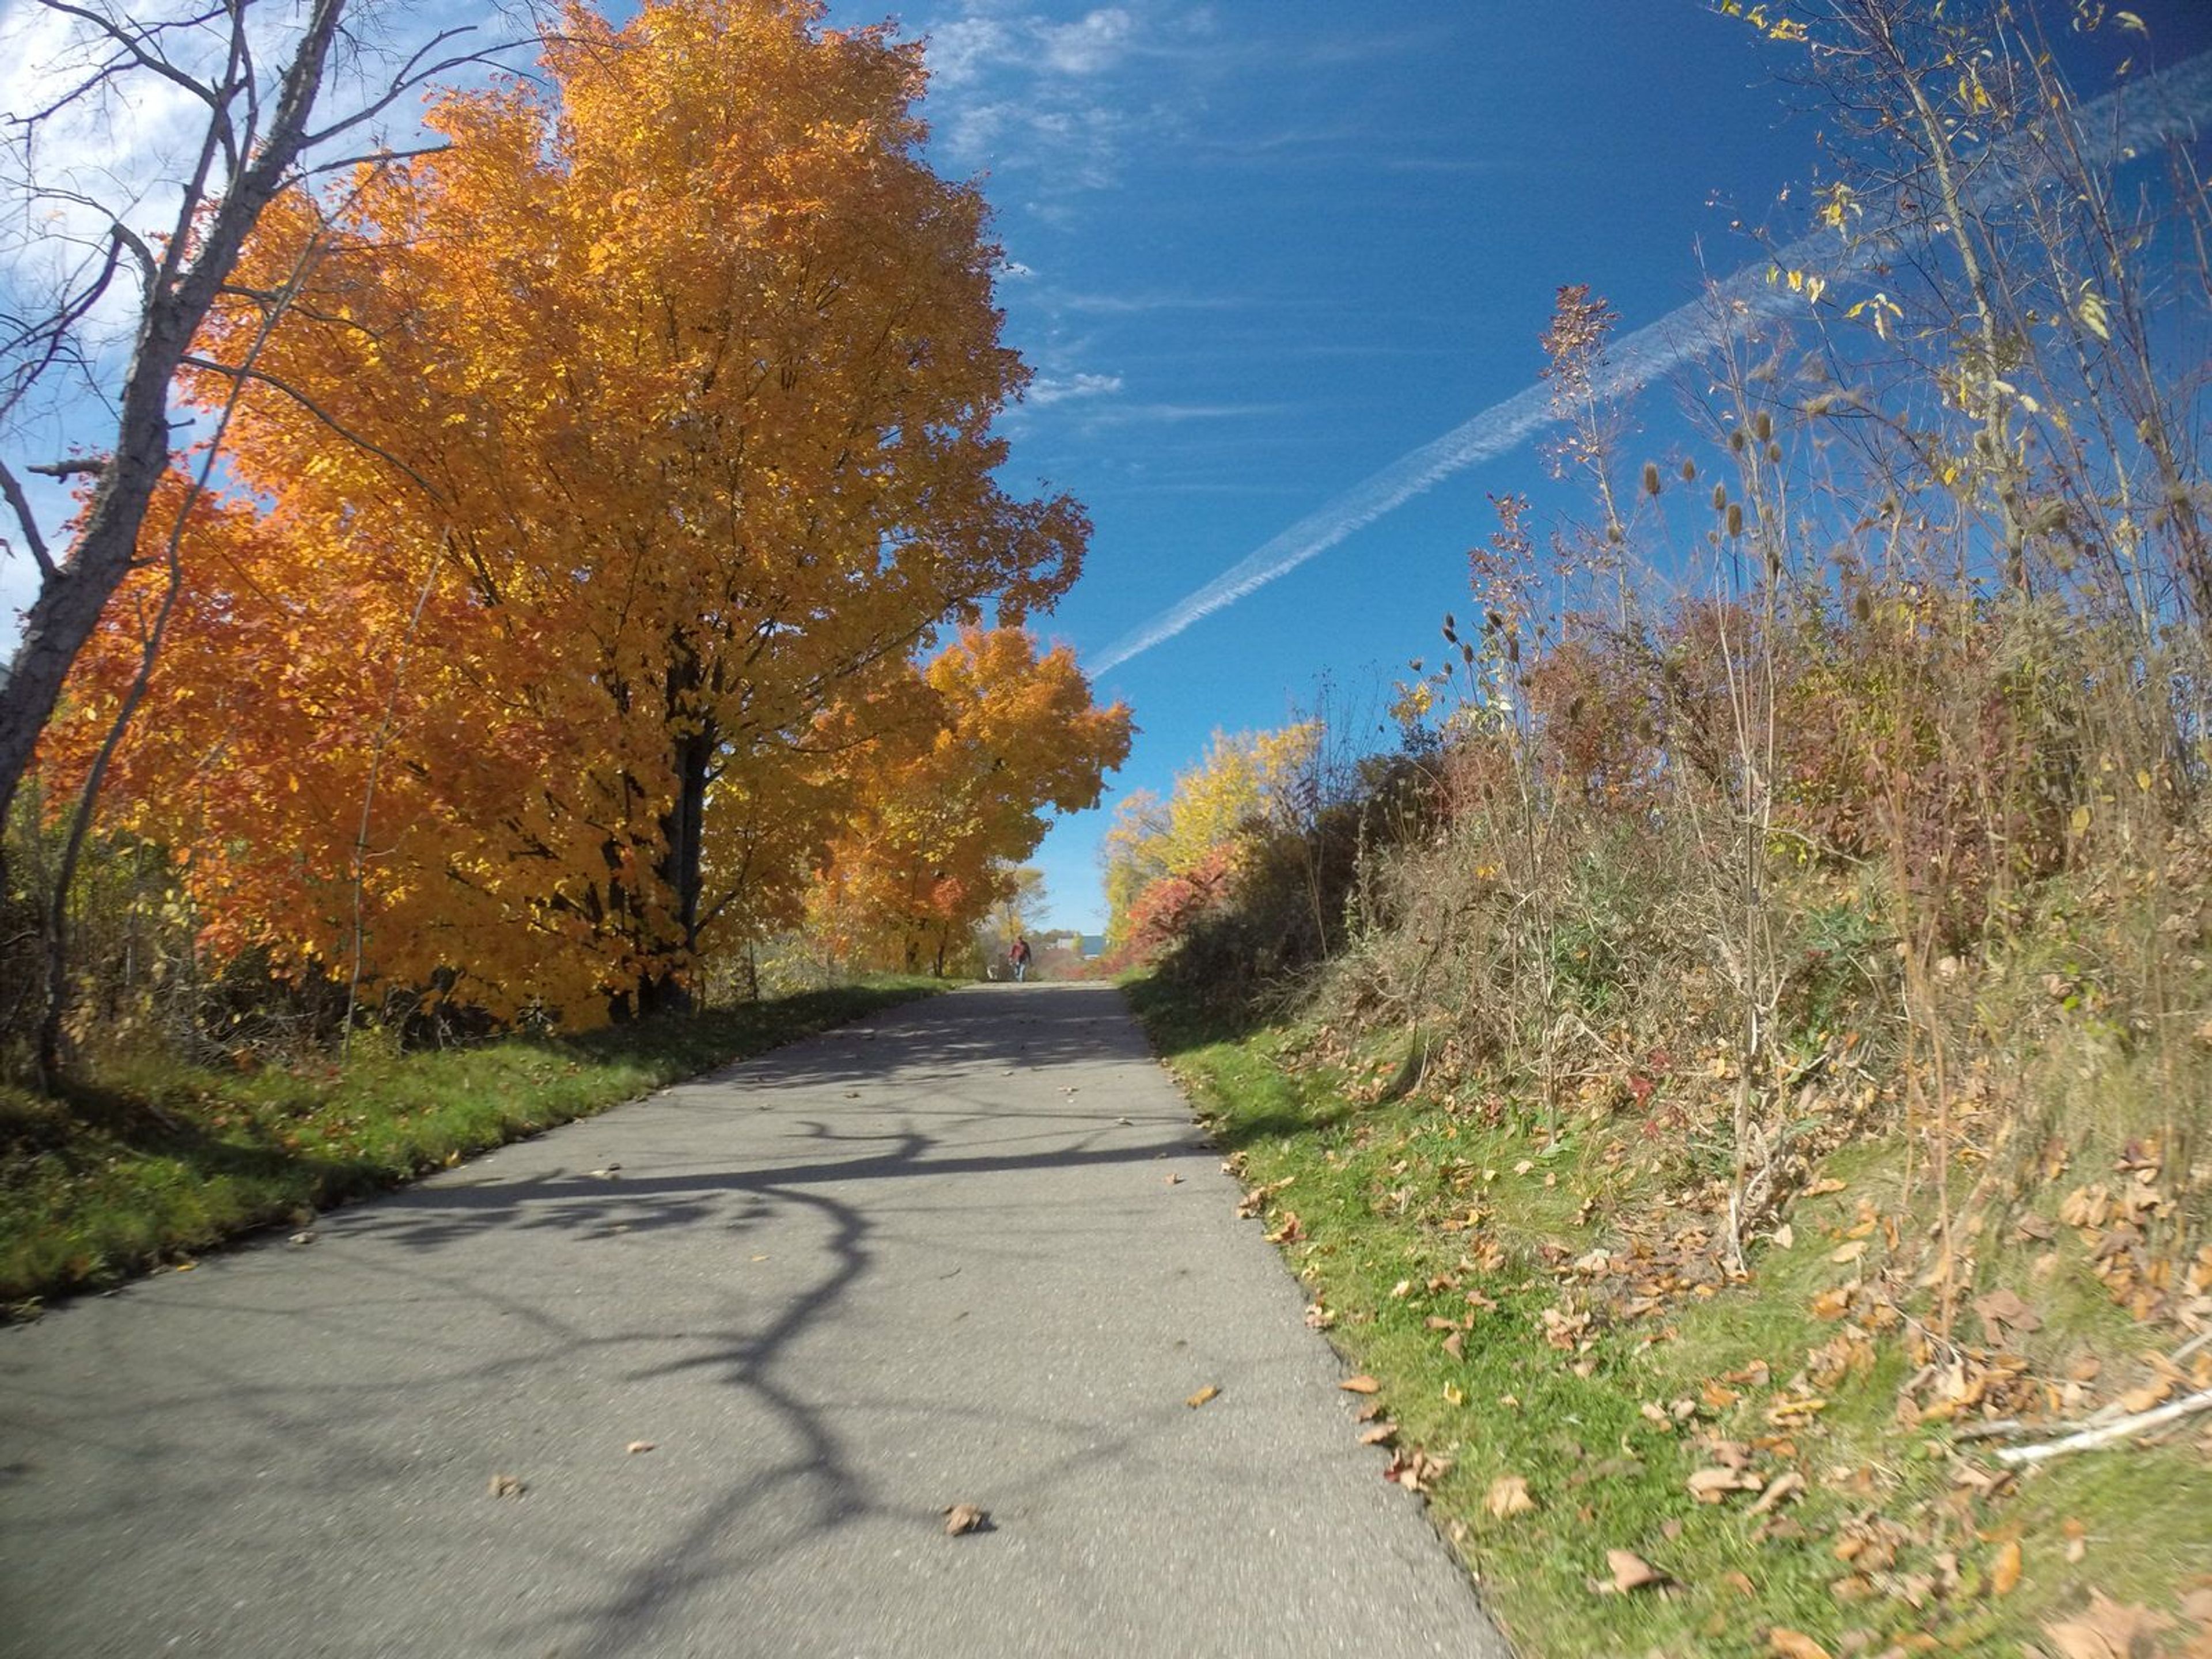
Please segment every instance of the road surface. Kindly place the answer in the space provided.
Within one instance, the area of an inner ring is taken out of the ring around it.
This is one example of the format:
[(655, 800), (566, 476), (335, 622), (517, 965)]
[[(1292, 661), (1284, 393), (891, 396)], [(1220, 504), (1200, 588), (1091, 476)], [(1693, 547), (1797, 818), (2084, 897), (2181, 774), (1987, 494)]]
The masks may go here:
[[(304, 1245), (278, 1236), (0, 1332), (0, 1653), (51, 1658), (185, 1655), (222, 1659), (422, 1656), (1504, 1656), (1466, 1577), (1357, 1431), (1338, 1360), (1302, 1320), (1303, 1296), (1269, 1247), (1111, 987), (986, 986), (908, 1006), (481, 1158), (395, 1195), (321, 1217)], [(940, 1514), (963, 1503), (988, 1511), (990, 1530), (947, 1537)]]

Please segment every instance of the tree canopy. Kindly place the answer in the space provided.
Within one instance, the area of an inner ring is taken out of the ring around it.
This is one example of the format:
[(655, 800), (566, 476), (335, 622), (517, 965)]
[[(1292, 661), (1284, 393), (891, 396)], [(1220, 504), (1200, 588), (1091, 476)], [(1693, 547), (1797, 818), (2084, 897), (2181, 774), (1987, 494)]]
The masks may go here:
[[(829, 31), (811, 0), (659, 0), (622, 26), (576, 5), (546, 45), (540, 76), (443, 96), (428, 118), (448, 146), (409, 161), (368, 163), (337, 192), (293, 191), (272, 204), (189, 361), (187, 392), (211, 409), (241, 390), (225, 443), (229, 495), (198, 510), (179, 548), (180, 591), (149, 708), (118, 763), (113, 792), (131, 828), (176, 851), (218, 945), (328, 967), (359, 956), (373, 979), (444, 989), (503, 1014), (540, 1005), (574, 1021), (676, 1000), (708, 935), (788, 922), (820, 867), (957, 868), (975, 896), (932, 900), (939, 921), (989, 900), (989, 866), (1035, 846), (1042, 804), (1086, 805), (1127, 748), (1127, 711), (1098, 711), (1067, 653), (1037, 653), (1022, 627), (1076, 579), (1089, 527), (1075, 501), (1008, 493), (993, 422), (1029, 376), (1000, 337), (985, 204), (920, 159), (921, 53), (881, 30)], [(125, 690), (163, 573), (149, 568), (109, 609), (48, 749), (63, 772), (83, 763)], [(881, 791), (933, 790), (926, 831), (902, 805)], [(966, 631), (925, 671), (915, 664), (944, 627)], [(1006, 764), (988, 778), (954, 776), (987, 752)]]

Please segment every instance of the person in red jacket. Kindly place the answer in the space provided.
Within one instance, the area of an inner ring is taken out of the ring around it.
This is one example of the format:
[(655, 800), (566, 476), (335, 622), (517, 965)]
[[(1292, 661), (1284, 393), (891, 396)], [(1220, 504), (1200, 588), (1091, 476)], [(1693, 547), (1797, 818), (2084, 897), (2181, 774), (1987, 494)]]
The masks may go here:
[(1025, 980), (1026, 969), (1031, 958), (1031, 949), (1025, 937), (1018, 937), (1010, 950), (1009, 959), (1017, 983)]

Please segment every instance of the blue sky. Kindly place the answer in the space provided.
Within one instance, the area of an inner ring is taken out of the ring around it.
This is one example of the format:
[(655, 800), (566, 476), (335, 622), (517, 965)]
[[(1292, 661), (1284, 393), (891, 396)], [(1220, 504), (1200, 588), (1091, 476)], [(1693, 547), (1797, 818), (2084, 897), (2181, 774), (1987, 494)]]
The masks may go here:
[[(945, 172), (981, 175), (1013, 272), (1000, 291), (1011, 337), (1038, 373), (1030, 403), (1008, 418), (1016, 483), (1041, 477), (1084, 500), (1097, 525), (1085, 578), (1046, 627), (1096, 663), (1147, 621), (1362, 480), (1534, 381), (1556, 287), (1585, 282), (1612, 301), (1626, 331), (1696, 299), (1701, 281), (1763, 259), (1751, 229), (1799, 234), (1819, 126), (1745, 25), (1686, 0), (1604, 0), (1575, 8), (1474, 3), (1364, 9), (1322, 3), (1030, 5), (972, 1), (896, 12), (905, 31), (932, 41), (933, 158)], [(1099, 692), (1128, 699), (1143, 732), (1109, 795), (1168, 786), (1216, 730), (1279, 726), (1324, 695), (1339, 716), (1370, 727), (1409, 656), (1436, 653), (1440, 617), (1465, 600), (1463, 551), (1492, 527), (1486, 492), (1548, 493), (1542, 460), (1529, 446), (1455, 473), (1267, 586), (1098, 674)], [(1041, 849), (1056, 924), (1096, 930), (1103, 921), (1095, 860), (1107, 810), (1063, 820)], [(2212, 44), (2212, 7), (2141, 3), (2165, 62)], [(1663, 384), (1646, 396), (1644, 442), (1666, 448), (1674, 396)], [(882, 8), (838, 3), (837, 21), (880, 19)]]

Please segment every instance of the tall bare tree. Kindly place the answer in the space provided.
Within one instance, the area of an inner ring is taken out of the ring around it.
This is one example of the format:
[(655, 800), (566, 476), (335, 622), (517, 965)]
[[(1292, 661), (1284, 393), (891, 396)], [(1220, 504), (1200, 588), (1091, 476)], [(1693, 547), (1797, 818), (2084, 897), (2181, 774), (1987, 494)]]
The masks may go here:
[[(440, 28), (409, 54), (378, 48), (356, 23), (347, 0), (185, 0), (166, 9), (110, 0), (29, 0), (15, 18), (15, 49), (40, 52), (39, 96), (0, 116), (0, 198), (21, 261), (38, 249), (64, 255), (47, 291), (28, 301), (17, 280), (0, 305), (0, 487), (16, 532), (0, 543), (36, 567), (37, 589), (0, 690), (0, 817), (3, 821), (72, 665), (109, 597), (132, 567), (154, 490), (173, 459), (171, 382), (264, 208), (295, 181), (363, 158), (345, 152), (410, 90), (490, 55), (453, 49), (474, 27)], [(151, 107), (183, 111), (188, 137), (160, 161), (158, 197), (128, 167), (88, 169), (77, 154), (85, 135)], [(94, 481), (65, 544), (25, 483), (32, 473)], [(85, 447), (78, 453), (40, 459), (19, 453), (48, 428), (33, 416), (67, 409)], [(134, 224), (153, 197), (167, 229), (151, 233)], [(106, 348), (103, 331), (130, 333), (128, 349)], [(339, 82), (347, 88), (342, 112), (321, 109)]]

